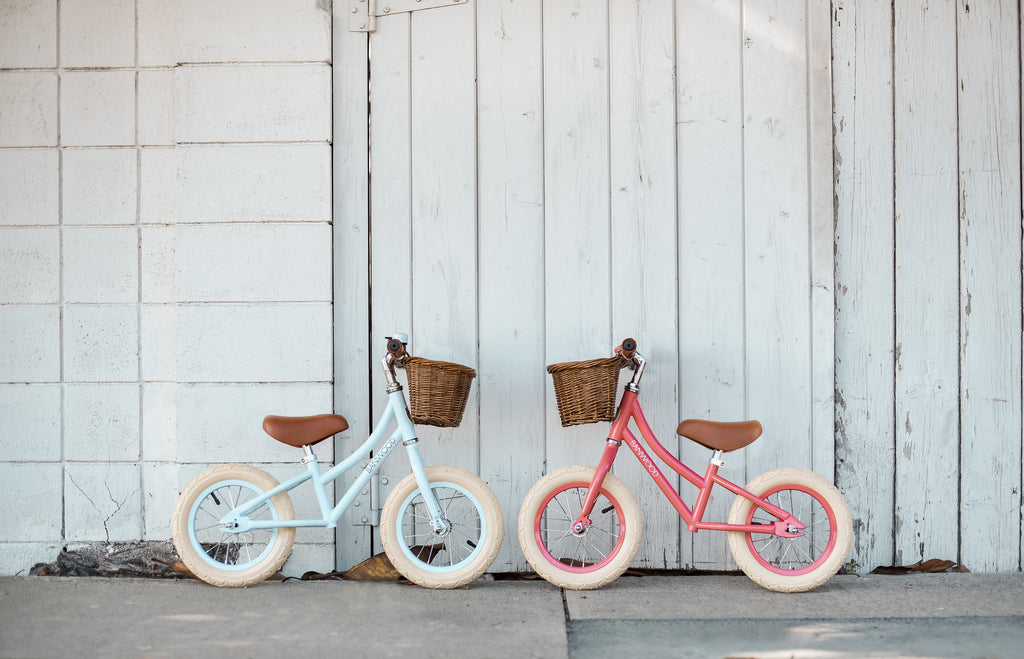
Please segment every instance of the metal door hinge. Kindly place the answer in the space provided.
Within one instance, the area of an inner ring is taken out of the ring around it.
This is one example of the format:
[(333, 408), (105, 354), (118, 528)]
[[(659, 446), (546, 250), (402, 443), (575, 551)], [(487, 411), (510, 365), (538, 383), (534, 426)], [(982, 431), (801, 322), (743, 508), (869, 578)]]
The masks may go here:
[(404, 13), (453, 5), (465, 4), (469, 0), (350, 0), (350, 31), (359, 32), (373, 32), (376, 28), (376, 17)]
[[(381, 511), (383, 504), (380, 488), (381, 484), (387, 485), (389, 480), (378, 472), (372, 475), (369, 482), (364, 488), (357, 499), (353, 502), (352, 515), (352, 525), (359, 526), (379, 526)], [(365, 464), (360, 467), (365, 468)]]

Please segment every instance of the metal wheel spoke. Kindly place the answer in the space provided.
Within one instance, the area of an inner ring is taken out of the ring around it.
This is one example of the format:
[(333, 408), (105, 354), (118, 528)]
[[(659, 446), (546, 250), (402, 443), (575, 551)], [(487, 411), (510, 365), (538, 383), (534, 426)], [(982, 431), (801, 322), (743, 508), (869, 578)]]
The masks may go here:
[(570, 520), (570, 522), (575, 519), (578, 515), (573, 515), (567, 505), (562, 502), (560, 494), (551, 500), (557, 504), (560, 509), (565, 516), (567, 520)]
[[(583, 544), (593, 550), (593, 555), (602, 558), (607, 555), (607, 551), (603, 550), (597, 543), (594, 539), (585, 538)], [(597, 562), (596, 560), (593, 562)]]
[(789, 554), (789, 552), (792, 547), (792, 543), (787, 543), (789, 544), (785, 545), (781, 555), (778, 560), (778, 563), (781, 565), (786, 563), (786, 558)]
[(798, 545), (795, 542), (791, 544), (796, 553), (802, 554), (804, 558), (804, 562), (809, 565), (814, 562), (812, 555), (802, 547)]

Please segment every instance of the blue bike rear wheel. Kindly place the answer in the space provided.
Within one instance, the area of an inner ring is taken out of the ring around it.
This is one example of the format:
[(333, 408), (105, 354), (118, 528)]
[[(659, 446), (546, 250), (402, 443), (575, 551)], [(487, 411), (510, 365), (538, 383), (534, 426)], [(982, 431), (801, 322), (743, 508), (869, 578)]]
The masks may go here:
[[(277, 481), (264, 471), (248, 465), (225, 464), (210, 468), (192, 480), (179, 497), (172, 521), (173, 540), (181, 560), (195, 576), (213, 585), (231, 587), (252, 585), (274, 574), (284, 563), (291, 551), (294, 541), (295, 529), (291, 527), (262, 529), (239, 530), (221, 521), (232, 510), (277, 486)], [(294, 511), (287, 493), (280, 493), (248, 514), (250, 520), (271, 521), (294, 518)]]

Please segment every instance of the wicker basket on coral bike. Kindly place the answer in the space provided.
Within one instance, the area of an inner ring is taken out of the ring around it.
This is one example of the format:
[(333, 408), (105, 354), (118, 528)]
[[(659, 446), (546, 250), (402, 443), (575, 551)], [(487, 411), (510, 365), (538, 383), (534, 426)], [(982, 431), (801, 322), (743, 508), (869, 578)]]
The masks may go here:
[(456, 427), (461, 423), (472, 381), (476, 374), (474, 369), (458, 364), (415, 357), (408, 357), (403, 361), (408, 375), (408, 382), (410, 415), (414, 423), (442, 427)]
[(562, 427), (613, 420), (616, 412), (616, 394), (619, 372), (624, 362), (618, 357), (608, 358), (553, 364), (546, 368), (553, 378), (557, 403)]

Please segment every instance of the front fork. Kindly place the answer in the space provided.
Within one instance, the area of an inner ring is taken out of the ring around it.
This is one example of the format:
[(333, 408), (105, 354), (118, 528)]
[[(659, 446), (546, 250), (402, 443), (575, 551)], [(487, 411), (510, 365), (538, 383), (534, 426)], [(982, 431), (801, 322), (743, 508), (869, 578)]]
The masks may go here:
[(425, 472), (425, 467), (418, 444), (418, 438), (413, 438), (405, 441), (404, 445), (407, 450), (410, 465), (421, 494), (430, 514), (430, 524), (433, 532), (438, 535), (444, 535), (448, 533), (450, 525), (450, 521), (446, 519)]
[(448, 532), (450, 523), (444, 516), (443, 512), (425, 473), (425, 465), (419, 447), (414, 425), (407, 413), (407, 407), (402, 388), (395, 379), (392, 363), (385, 357), (384, 364), (384, 369), (388, 379), (388, 388), (390, 403), (393, 407), (398, 428), (398, 432), (404, 437), (409, 438), (402, 442), (406, 448), (410, 465), (421, 494), (430, 514), (430, 524), (433, 532), (441, 536)]
[(582, 535), (592, 523), (590, 516), (599, 494), (606, 476), (609, 472), (621, 443), (620, 441), (609, 438), (593, 479), (589, 487), (580, 513), (572, 526), (573, 534)]

